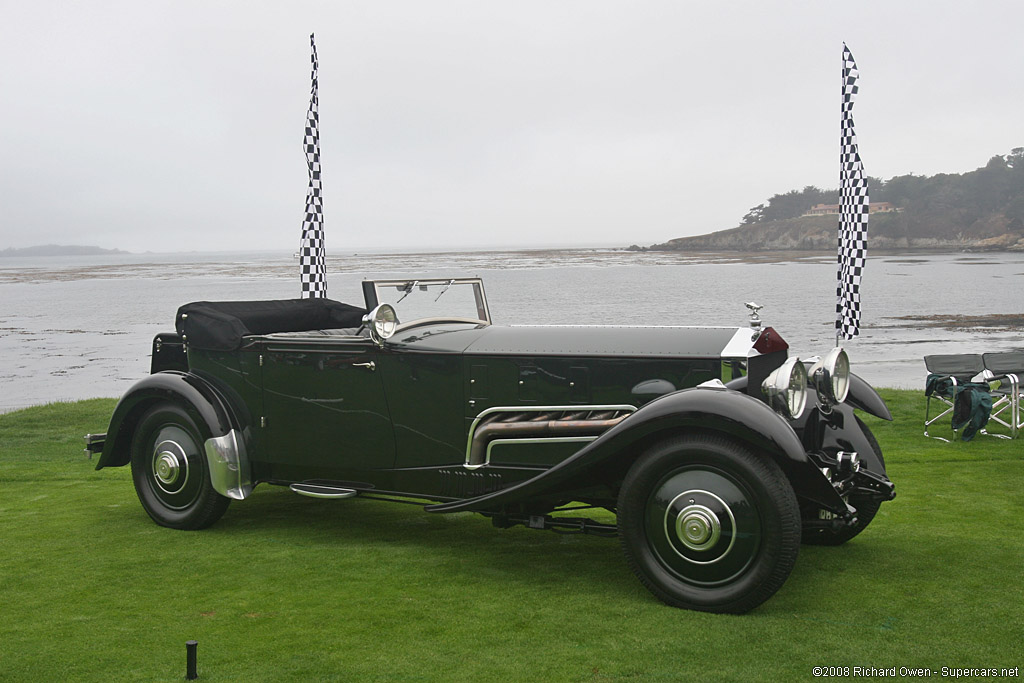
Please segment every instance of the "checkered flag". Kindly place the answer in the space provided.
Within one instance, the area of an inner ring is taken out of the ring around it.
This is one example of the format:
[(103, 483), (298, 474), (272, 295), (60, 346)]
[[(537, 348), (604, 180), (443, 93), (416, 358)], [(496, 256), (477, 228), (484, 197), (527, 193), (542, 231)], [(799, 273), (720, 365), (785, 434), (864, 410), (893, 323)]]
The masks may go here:
[(844, 43), (843, 49), (840, 170), (840, 214), (838, 230), (838, 274), (836, 316), (836, 338), (852, 339), (859, 334), (860, 320), (860, 285), (866, 257), (869, 209), (869, 190), (858, 148), (852, 111), (858, 88), (859, 73), (852, 54)]
[(309, 176), (309, 180), (299, 253), (300, 259), (301, 298), (327, 298), (322, 198), (318, 120), (318, 82), (317, 78), (318, 64), (314, 35), (311, 33), (311, 96), (304, 136), (304, 146)]

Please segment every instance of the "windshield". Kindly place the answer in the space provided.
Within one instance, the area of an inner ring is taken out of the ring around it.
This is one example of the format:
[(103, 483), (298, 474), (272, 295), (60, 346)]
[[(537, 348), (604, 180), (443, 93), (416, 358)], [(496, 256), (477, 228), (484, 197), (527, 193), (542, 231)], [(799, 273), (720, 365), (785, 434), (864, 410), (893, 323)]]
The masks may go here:
[(475, 278), (454, 278), (450, 279), (424, 279), (382, 280), (369, 282), (376, 299), (375, 303), (370, 300), (370, 291), (366, 292), (368, 306), (387, 303), (394, 307), (401, 325), (428, 320), (439, 320), (469, 322), (481, 324), (491, 324), (481, 279)]

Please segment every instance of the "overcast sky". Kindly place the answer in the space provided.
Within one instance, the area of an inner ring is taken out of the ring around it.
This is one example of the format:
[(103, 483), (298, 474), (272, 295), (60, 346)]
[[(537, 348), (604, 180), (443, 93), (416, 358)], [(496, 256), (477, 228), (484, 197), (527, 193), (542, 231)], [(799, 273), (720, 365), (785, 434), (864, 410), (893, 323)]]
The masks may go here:
[(790, 189), (837, 186), (841, 47), (845, 40), (858, 61), (861, 91), (854, 112), (866, 172), (876, 177), (970, 171), (1024, 143), (1024, 3), (1014, 0), (804, 2), (544, 1), (188, 2), (63, 2), (0, 0), (0, 249), (48, 243), (94, 245), (138, 251), (297, 249), (308, 181), (301, 141), (309, 94), (309, 33), (315, 31), (320, 63), (319, 90), (327, 254), (377, 247), (391, 248), (646, 244), (733, 227), (749, 208)]

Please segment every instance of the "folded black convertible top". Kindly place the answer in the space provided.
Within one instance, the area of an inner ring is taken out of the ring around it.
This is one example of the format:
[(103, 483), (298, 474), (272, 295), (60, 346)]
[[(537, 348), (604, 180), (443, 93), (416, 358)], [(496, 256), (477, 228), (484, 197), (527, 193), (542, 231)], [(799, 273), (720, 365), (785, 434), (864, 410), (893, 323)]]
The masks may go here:
[(178, 309), (176, 317), (176, 330), (191, 347), (210, 350), (235, 350), (240, 348), (243, 336), (287, 332), (358, 327), (367, 310), (336, 301), (322, 298), (280, 300), (215, 302), (202, 301), (185, 304)]

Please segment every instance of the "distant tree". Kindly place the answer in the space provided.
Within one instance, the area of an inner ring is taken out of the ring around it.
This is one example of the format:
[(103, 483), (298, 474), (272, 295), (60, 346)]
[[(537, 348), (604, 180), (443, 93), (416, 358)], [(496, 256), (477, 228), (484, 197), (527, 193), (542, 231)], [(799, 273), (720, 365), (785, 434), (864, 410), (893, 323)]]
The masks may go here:
[(1010, 222), (1009, 227), (1021, 231), (1024, 227), (1024, 196), (1019, 196), (1007, 205), (1005, 215)]
[(874, 202), (890, 201), (886, 195), (886, 182), (880, 178), (869, 176), (867, 178), (871, 203)]
[(887, 201), (898, 207), (903, 207), (907, 205), (911, 196), (915, 195), (920, 185), (921, 178), (910, 174), (910, 175), (894, 177), (885, 182), (882, 191), (882, 197), (877, 201)]
[(776, 220), (784, 220), (801, 216), (814, 206), (819, 204), (838, 203), (838, 190), (823, 190), (814, 186), (806, 186), (801, 191), (793, 190), (784, 194), (776, 194), (769, 199), (767, 204), (761, 204), (750, 209), (742, 220), (743, 225)]
[[(917, 176), (912, 173), (887, 179), (868, 177), (872, 203), (888, 202), (903, 210), (902, 214), (874, 219), (880, 228), (890, 234), (909, 237), (926, 236), (956, 238), (979, 229), (971, 226), (1008, 226), (1011, 230), (1024, 231), (1024, 147), (1016, 147), (1009, 154), (992, 156), (985, 166), (964, 174), (940, 174), (933, 176)], [(741, 221), (745, 225), (792, 219), (802, 215), (815, 205), (839, 203), (838, 190), (825, 190), (809, 185), (802, 189), (774, 195), (766, 202), (751, 208)], [(1006, 217), (1006, 222), (990, 220), (1001, 215)]]
[(1006, 163), (1009, 168), (1016, 169), (1020, 169), (1024, 164), (1024, 147), (1019, 147), (1011, 150), (1011, 153), (1006, 158)]
[(761, 221), (765, 208), (765, 204), (762, 203), (755, 207), (752, 207), (742, 220), (742, 224), (747, 225), (759, 222)]

